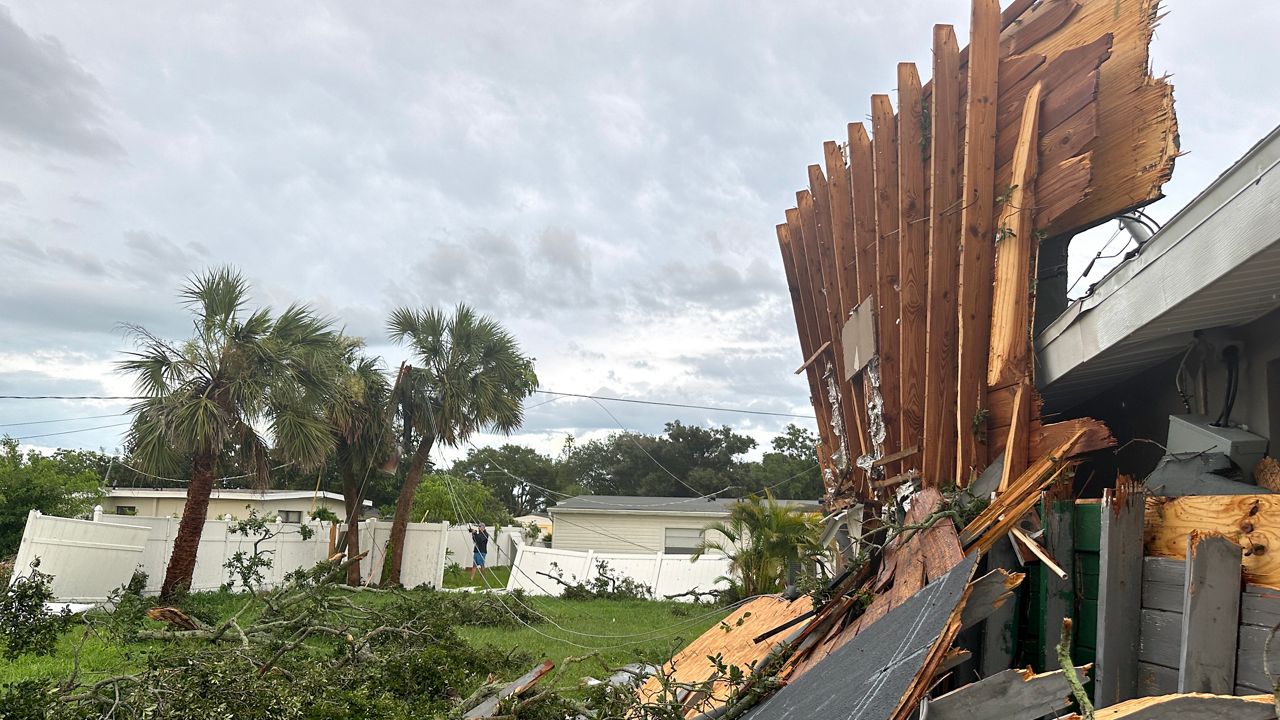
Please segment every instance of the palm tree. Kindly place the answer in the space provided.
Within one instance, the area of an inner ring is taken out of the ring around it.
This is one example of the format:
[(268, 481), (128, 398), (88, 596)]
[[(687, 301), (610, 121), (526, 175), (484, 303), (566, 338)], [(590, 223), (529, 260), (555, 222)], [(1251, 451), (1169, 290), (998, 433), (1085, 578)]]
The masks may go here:
[(390, 539), (390, 562), (384, 579), (391, 584), (399, 584), (404, 540), (416, 491), (435, 443), (456, 446), (481, 430), (508, 434), (520, 426), (523, 418), (523, 402), (538, 386), (532, 359), (522, 355), (514, 338), (497, 322), (460, 304), (450, 316), (438, 309), (417, 310), (399, 307), (392, 313), (387, 325), (392, 341), (409, 347), (414, 365), (403, 368), (393, 395), (400, 424), (399, 450), (410, 462), (401, 464), (402, 483), (395, 510)]
[[(778, 503), (770, 492), (764, 498), (752, 495), (731, 505), (728, 519), (708, 525), (702, 542), (693, 555), (694, 560), (707, 552), (719, 552), (729, 558), (732, 574), (740, 579), (743, 597), (780, 591), (784, 588), (790, 568), (813, 563), (821, 557), (820, 529), (816, 520), (795, 508)], [(721, 538), (711, 537), (712, 533), (718, 533)]]
[[(273, 319), (270, 309), (247, 310), (249, 286), (241, 275), (228, 267), (191, 277), (179, 296), (195, 318), (192, 338), (175, 345), (134, 324), (124, 326), (139, 347), (117, 366), (120, 371), (133, 375), (140, 400), (132, 408), (134, 418), (126, 440), (136, 462), (144, 471), (164, 476), (186, 460), (192, 465), (187, 497), (160, 595), (170, 598), (179, 588), (190, 584), (218, 461), (224, 453), (233, 454), (260, 487), (269, 482), (269, 455), (307, 467), (319, 466), (333, 446), (333, 439), (319, 411), (321, 400), (331, 392), (335, 342), (330, 323), (305, 306), (292, 305)], [(275, 446), (269, 453), (268, 437)]]
[[(341, 355), (335, 391), (325, 404), (324, 415), (334, 439), (336, 463), (342, 478), (347, 527), (345, 550), (350, 558), (359, 554), (359, 520), (364, 486), (370, 473), (391, 454), (392, 436), (389, 400), (391, 389), (379, 360), (363, 354), (363, 340), (342, 335), (337, 342)], [(361, 579), (359, 563), (348, 566), (346, 582), (350, 585), (360, 585)]]

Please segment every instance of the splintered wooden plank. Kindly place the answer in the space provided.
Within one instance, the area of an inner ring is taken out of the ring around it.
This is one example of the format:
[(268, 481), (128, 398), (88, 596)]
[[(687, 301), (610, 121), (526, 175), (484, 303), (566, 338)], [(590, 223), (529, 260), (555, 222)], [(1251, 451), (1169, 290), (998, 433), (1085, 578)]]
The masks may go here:
[(496, 694), (485, 700), (464, 714), (463, 718), (470, 720), (476, 720), (493, 716), (497, 711), (501, 701), (513, 696), (518, 696), (526, 692), (536, 684), (554, 668), (554, 662), (547, 660), (541, 663), (524, 675), (500, 689)]
[[(928, 298), (924, 410), (923, 475), (927, 483), (944, 484), (953, 482), (956, 463), (956, 395), (958, 315), (956, 311), (962, 209), (960, 173), (962, 166), (962, 152), (958, 127), (961, 121), (959, 98), (961, 87), (958, 45), (953, 27), (939, 24), (934, 31), (933, 89), (930, 98), (930, 198), (928, 237)], [(991, 2), (998, 17), (998, 2)]]
[(1034, 234), (1033, 208), (1035, 200), (1031, 185), (1036, 175), (1039, 106), (1041, 87), (1038, 83), (1026, 96), (1019, 134), (1019, 141), (1014, 158), (1013, 184), (1007, 194), (997, 231), (996, 268), (993, 302), (987, 383), (992, 389), (1017, 383), (1028, 374), (1028, 359), (1030, 351), (1030, 280), (1036, 240)]
[(1031, 411), (1033, 390), (1029, 378), (1024, 377), (1016, 386), (1013, 414), (1002, 449), (1004, 460), (999, 488), (1000, 493), (1004, 491), (1012, 481), (1024, 472), (1029, 464)]
[[(789, 225), (781, 224), (776, 227), (789, 292), (803, 356), (808, 357), (814, 353), (814, 344), (810, 334), (810, 326), (805, 309), (805, 300), (799, 283), (794, 250)], [(804, 368), (811, 395), (811, 402), (816, 409), (822, 407), (819, 389), (820, 385), (816, 369), (811, 362)], [(831, 442), (830, 429), (824, 412), (818, 412), (819, 432), (824, 443)]]
[(857, 288), (859, 298), (855, 306), (876, 293), (877, 264), (876, 247), (874, 159), (873, 145), (863, 123), (849, 123), (848, 128), (848, 144), (851, 192), (855, 223), (854, 228), (856, 252)]
[[(923, 716), (931, 720), (987, 720), (993, 718), (1004, 720), (1027, 720), (1052, 715), (1071, 705), (1071, 688), (1062, 669), (1037, 675), (1028, 670), (1010, 669), (966, 685), (927, 702), (927, 712)], [(1089, 667), (1075, 668), (1082, 681), (1088, 678)]]
[(969, 599), (966, 603), (962, 616), (962, 628), (969, 628), (990, 617), (1012, 599), (1014, 590), (1021, 584), (1025, 577), (1023, 573), (1013, 572), (997, 567), (985, 575), (973, 581)]
[[(928, 217), (925, 197), (924, 122), (919, 75), (913, 63), (899, 63), (898, 68), (898, 136), (900, 313), (900, 403), (899, 444), (904, 447), (919, 444), (923, 434), (924, 393), (927, 316), (926, 296), (928, 281)], [(899, 466), (905, 470), (919, 468), (918, 455), (907, 459)], [(924, 477), (925, 485), (938, 483), (938, 477)]]
[(987, 460), (981, 425), (986, 393), (985, 378), (988, 358), (994, 251), (994, 188), (998, 62), (999, 54), (999, 0), (973, 0), (965, 128), (961, 223), (963, 234), (959, 273), (959, 321), (957, 411), (958, 452), (956, 480), (961, 486), (983, 469)]
[(1143, 558), (1142, 545), (1139, 539), (1143, 533), (1143, 490), (1141, 485), (1128, 480), (1117, 483), (1117, 489), (1104, 491), (1101, 509), (1101, 539), (1097, 636), (1096, 643), (1095, 706), (1101, 708), (1132, 698), (1137, 690), (1137, 669), (1140, 625), (1142, 616), (1141, 601)]
[[(1093, 720), (1165, 720), (1173, 718), (1180, 720), (1221, 720), (1226, 717), (1235, 720), (1275, 720), (1276, 714), (1273, 697), (1269, 695), (1238, 697), (1199, 694), (1187, 695), (1174, 694), (1133, 699), (1104, 709), (1095, 710)], [(1101, 677), (1099, 670), (1094, 677)]]
[(1240, 547), (1222, 536), (1193, 533), (1187, 540), (1186, 577), (1182, 618), (1181, 656), (1178, 691), (1183, 693), (1196, 692), (1223, 694), (1231, 694), (1236, 684), (1237, 631), (1241, 592)]
[[(872, 96), (877, 258), (876, 298), (878, 309), (881, 393), (883, 397), (884, 446), (895, 450), (900, 448), (900, 385), (901, 377), (899, 357), (900, 348), (899, 269), (899, 196), (897, 162), (897, 129), (890, 97), (878, 93)], [(895, 476), (899, 471), (898, 466), (888, 466), (885, 473)]]
[(1046, 549), (1069, 577), (1065, 580), (1049, 572), (1041, 573), (1044, 602), (1044, 614), (1041, 636), (1044, 640), (1042, 661), (1047, 668), (1057, 665), (1056, 640), (1059, 636), (1064, 618), (1075, 618), (1075, 586), (1074, 502), (1070, 482), (1060, 482), (1050, 487), (1044, 496), (1044, 529), (1043, 538)]

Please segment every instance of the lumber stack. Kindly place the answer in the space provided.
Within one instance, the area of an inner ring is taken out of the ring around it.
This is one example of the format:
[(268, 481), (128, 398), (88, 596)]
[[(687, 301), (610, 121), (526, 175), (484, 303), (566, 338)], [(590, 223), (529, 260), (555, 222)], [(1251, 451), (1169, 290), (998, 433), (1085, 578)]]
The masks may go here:
[(961, 49), (951, 25), (934, 27), (931, 78), (926, 84), (913, 63), (898, 64), (896, 93), (870, 97), (870, 123), (849, 123), (841, 142), (828, 141), (777, 233), (800, 342), (802, 365), (817, 416), (828, 503), (833, 509), (886, 498), (905, 482), (918, 480), (923, 487), (964, 487), (1003, 454), (1005, 484), (1067, 438), (1084, 429), (1075, 452), (1093, 451), (1112, 442), (1105, 426), (1084, 418), (1063, 426), (1043, 422), (1034, 383), (1032, 338), (1037, 252), (1041, 238), (1075, 232), (1158, 198), (1177, 154), (1171, 85), (1148, 74), (1146, 52), (1159, 13), (1156, 1), (1016, 0), (1002, 11), (997, 0), (973, 0), (969, 46)]

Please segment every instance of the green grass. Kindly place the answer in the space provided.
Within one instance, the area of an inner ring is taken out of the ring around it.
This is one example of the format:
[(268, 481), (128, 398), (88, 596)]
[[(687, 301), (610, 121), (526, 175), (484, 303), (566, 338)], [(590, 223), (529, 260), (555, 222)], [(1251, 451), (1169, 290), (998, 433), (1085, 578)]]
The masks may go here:
[(473, 587), (483, 589), (487, 588), (505, 589), (511, 572), (510, 567), (502, 567), (488, 568), (483, 571), (483, 580), (479, 572), (472, 581), (468, 570), (456, 566), (452, 566), (444, 572), (443, 583), (443, 588), (460, 588)]
[[(456, 630), (471, 643), (530, 653), (561, 665), (566, 658), (592, 656), (590, 660), (565, 669), (558, 684), (571, 687), (583, 675), (603, 676), (607, 669), (635, 662), (661, 662), (728, 614), (726, 610), (671, 602), (604, 600), (575, 601), (556, 598), (526, 597), (523, 602), (549, 620), (529, 626), (503, 627), (462, 626)], [(172, 645), (166, 641), (144, 641), (125, 644), (90, 633), (81, 650), (80, 664), (81, 682), (134, 671), (146, 666), (149, 653)], [(73, 670), (75, 653), (84, 636), (84, 625), (77, 622), (60, 637), (55, 655), (48, 657), (25, 656), (13, 662), (0, 660), (0, 685), (27, 679), (66, 680)], [(240, 594), (204, 593), (191, 596), (184, 605), (189, 612), (211, 622), (235, 613), (247, 599)], [(390, 598), (380, 594), (354, 594), (358, 602), (381, 603)], [(159, 628), (163, 625), (147, 620), (148, 628)], [(241, 618), (247, 621), (256, 613), (250, 612)]]
[(596, 654), (600, 662), (593, 661), (576, 675), (569, 671), (569, 678), (602, 672), (601, 664), (614, 667), (634, 662), (661, 662), (726, 616), (728, 611), (672, 602), (604, 600), (577, 601), (557, 598), (525, 598), (525, 603), (560, 626), (548, 622), (520, 628), (474, 627), (459, 628), (460, 634), (475, 643), (505, 648), (519, 648), (559, 664), (566, 658)]

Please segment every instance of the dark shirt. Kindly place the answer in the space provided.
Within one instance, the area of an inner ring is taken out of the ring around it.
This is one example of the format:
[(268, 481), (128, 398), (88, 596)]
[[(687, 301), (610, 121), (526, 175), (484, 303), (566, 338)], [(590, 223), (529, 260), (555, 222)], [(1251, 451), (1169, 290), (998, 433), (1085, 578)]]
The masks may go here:
[(471, 534), (475, 551), (483, 554), (487, 554), (487, 548), (489, 537), (487, 530), (480, 530), (478, 531), (472, 531)]

